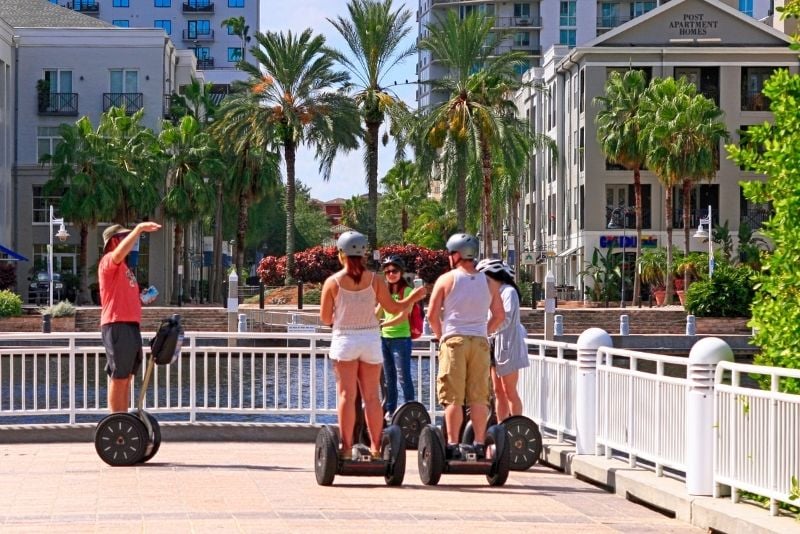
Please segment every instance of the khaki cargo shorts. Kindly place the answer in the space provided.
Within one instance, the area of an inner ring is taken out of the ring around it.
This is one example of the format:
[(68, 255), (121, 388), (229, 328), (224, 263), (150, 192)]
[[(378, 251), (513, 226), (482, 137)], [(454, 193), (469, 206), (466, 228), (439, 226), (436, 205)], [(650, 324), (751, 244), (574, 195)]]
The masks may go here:
[(438, 358), (437, 393), (439, 403), (443, 405), (458, 405), (489, 404), (490, 358), (488, 338), (477, 336), (455, 336), (449, 337), (441, 343)]

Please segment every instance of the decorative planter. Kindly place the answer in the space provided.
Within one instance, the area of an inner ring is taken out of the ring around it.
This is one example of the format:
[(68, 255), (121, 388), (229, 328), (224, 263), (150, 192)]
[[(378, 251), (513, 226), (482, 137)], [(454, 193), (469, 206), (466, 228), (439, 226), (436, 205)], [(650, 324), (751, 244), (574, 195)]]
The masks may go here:
[(662, 288), (660, 289), (654, 289), (652, 292), (655, 299), (656, 303), (658, 306), (662, 306), (664, 304), (665, 300), (666, 290)]
[(685, 307), (685, 291), (681, 289), (676, 291), (680, 304)]

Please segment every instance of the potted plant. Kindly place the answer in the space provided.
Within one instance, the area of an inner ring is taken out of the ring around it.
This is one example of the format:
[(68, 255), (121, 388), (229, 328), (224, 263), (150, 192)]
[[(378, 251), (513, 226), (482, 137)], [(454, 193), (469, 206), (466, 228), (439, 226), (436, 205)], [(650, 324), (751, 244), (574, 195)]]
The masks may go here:
[(50, 103), (50, 81), (45, 79), (41, 79), (36, 82), (36, 87), (38, 103), (38, 108), (39, 112), (45, 112), (48, 110)]
[(638, 259), (637, 264), (640, 274), (641, 281), (649, 285), (653, 296), (659, 306), (663, 305), (665, 298), (665, 293), (667, 269), (667, 259), (666, 250), (662, 248), (657, 248), (653, 249), (644, 249)]

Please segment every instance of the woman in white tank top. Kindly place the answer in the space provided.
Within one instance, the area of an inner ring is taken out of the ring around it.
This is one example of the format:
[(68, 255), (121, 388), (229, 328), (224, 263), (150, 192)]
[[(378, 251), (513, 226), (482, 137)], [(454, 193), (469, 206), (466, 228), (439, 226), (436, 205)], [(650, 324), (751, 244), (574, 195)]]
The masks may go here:
[(324, 324), (332, 325), (333, 331), (330, 353), (337, 379), (337, 407), (342, 453), (347, 454), (353, 445), (352, 437), (356, 416), (355, 397), (360, 389), (364, 405), (366, 421), (371, 441), (370, 448), (373, 455), (379, 454), (381, 435), (383, 427), (383, 416), (379, 395), (380, 372), (383, 361), (379, 325), (374, 313), (376, 300), (389, 313), (399, 313), (413, 303), (424, 298), (426, 292), (424, 288), (415, 289), (406, 299), (395, 301), (391, 296), (384, 280), (373, 273), (365, 271), (364, 260), (367, 250), (367, 238), (358, 232), (349, 231), (342, 234), (337, 242), (340, 262), (344, 267), (325, 281), (321, 295), (320, 318)]

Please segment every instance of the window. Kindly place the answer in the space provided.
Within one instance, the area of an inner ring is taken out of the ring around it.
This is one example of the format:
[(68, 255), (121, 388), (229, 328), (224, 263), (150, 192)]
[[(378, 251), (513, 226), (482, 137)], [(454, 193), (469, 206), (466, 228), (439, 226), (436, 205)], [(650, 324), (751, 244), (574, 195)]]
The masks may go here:
[(517, 76), (521, 77), (526, 71), (530, 69), (530, 60), (524, 59), (517, 63), (514, 67), (514, 71)]
[(584, 113), (585, 88), (585, 70), (581, 68), (579, 75), (579, 92), (578, 99), (579, 113)]
[(122, 69), (112, 69), (110, 72), (110, 93), (138, 93), (138, 71)]
[(230, 35), (236, 35), (234, 29), (234, 27), (230, 25), (228, 25), (227, 28), (227, 34)]
[[(700, 218), (708, 216), (708, 205), (712, 206), (712, 225), (719, 225), (719, 184), (702, 184), (692, 188), (690, 197), (689, 214), (689, 224), (690, 228), (697, 228)], [(672, 212), (673, 222), (674, 229), (683, 229), (683, 194), (681, 186), (676, 186), (673, 190), (673, 208)]]
[(129, 7), (129, 0), (113, 0), (112, 5), (112, 7)]
[(199, 60), (206, 60), (210, 59), (210, 47), (196, 47), (194, 50), (196, 58)]
[(579, 169), (580, 173), (584, 171), (585, 154), (585, 131), (583, 126), (581, 126), (579, 136)]
[(576, 0), (569, 1), (560, 1), (560, 19), (559, 26), (568, 26), (573, 27), (577, 25), (576, 20)]
[(233, 8), (243, 8), (245, 3), (245, 0), (228, 0), (228, 7)]
[(154, 0), (154, 7), (159, 8), (166, 8), (171, 7), (171, 0)]
[(530, 17), (531, 11), (531, 5), (528, 3), (514, 3), (514, 17)]
[(53, 154), (56, 147), (61, 140), (62, 139), (57, 126), (39, 126), (37, 129), (37, 159), (38, 159), (47, 154)]
[(741, 74), (741, 111), (769, 111), (770, 101), (762, 92), (764, 84), (777, 68), (774, 67), (742, 67)]
[(126, 28), (130, 27), (130, 21), (126, 19), (114, 19), (113, 21), (112, 19), (112, 24), (117, 27)]
[(632, 18), (637, 17), (646, 13), (650, 11), (656, 7), (656, 2), (652, 1), (637, 1), (630, 4), (630, 17)]
[[(77, 263), (78, 245), (65, 243), (55, 242), (53, 246), (53, 273), (71, 273), (75, 274), (77, 271)], [(33, 244), (33, 258), (34, 265), (48, 266), (48, 244)]]
[(600, 4), (600, 14), (598, 22), (598, 26), (605, 27), (614, 27), (618, 25), (618, 3), (609, 3), (605, 2)]
[(559, 35), (559, 44), (564, 45), (571, 47), (575, 47), (576, 43), (576, 29), (561, 29)]
[(172, 35), (172, 21), (168, 19), (163, 19), (159, 20), (154, 20), (154, 27), (163, 29), (167, 35)]
[(746, 15), (753, 17), (753, 0), (739, 0), (739, 11)]
[[(44, 185), (32, 185), (32, 223), (49, 223), (49, 206), (53, 205), (57, 212), (59, 210), (61, 195), (48, 196), (44, 194)], [(52, 128), (56, 130), (57, 128)]]
[(228, 61), (231, 62), (239, 62), (242, 58), (242, 47), (230, 47), (227, 49)]
[(49, 83), (50, 93), (72, 93), (72, 70), (49, 69), (44, 70), (44, 79)]
[(739, 188), (740, 206), (740, 225), (747, 224), (753, 230), (760, 229), (767, 220), (773, 215), (774, 211), (771, 202), (758, 203), (751, 201), (745, 196), (742, 187)]
[(515, 47), (529, 47), (531, 42), (530, 36), (530, 32), (515, 32), (514, 43)]
[(196, 37), (200, 35), (206, 36), (211, 34), (211, 27), (210, 20), (195, 20), (188, 22), (188, 36), (190, 39)]
[[(627, 208), (628, 212), (625, 218), (625, 224), (626, 228), (635, 228), (635, 188), (633, 184), (606, 184), (606, 223), (612, 219), (613, 211), (618, 208), (623, 207)], [(650, 229), (652, 226), (652, 214), (651, 209), (652, 193), (650, 184), (641, 184), (642, 190), (642, 225), (643, 229)]]

